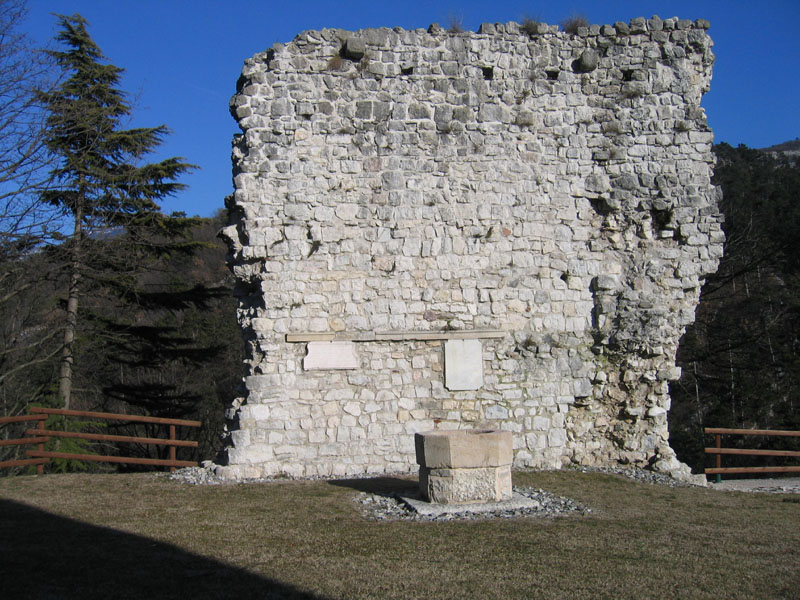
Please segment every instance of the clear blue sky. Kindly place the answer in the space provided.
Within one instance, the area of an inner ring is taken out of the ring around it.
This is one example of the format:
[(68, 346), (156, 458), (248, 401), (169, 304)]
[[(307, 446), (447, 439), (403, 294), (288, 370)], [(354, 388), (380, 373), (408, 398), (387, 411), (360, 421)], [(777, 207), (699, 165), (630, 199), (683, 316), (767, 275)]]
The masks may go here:
[(224, 197), (231, 192), (230, 140), (238, 129), (227, 108), (244, 60), (278, 42), (287, 42), (303, 30), (327, 27), (354, 30), (369, 27), (425, 28), (434, 21), (446, 26), (452, 15), (460, 19), (464, 29), (475, 30), (483, 22), (519, 21), (525, 15), (555, 25), (574, 13), (583, 14), (593, 25), (653, 16), (709, 19), (716, 58), (711, 90), (702, 101), (718, 142), (763, 147), (800, 137), (800, 0), (763, 0), (759, 2), (733, 0), (654, 1), (646, 0), (579, 0), (559, 2), (544, 0), (446, 1), (442, 2), (366, 0), (326, 2), (314, 0), (295, 2), (240, 0), (28, 0), (29, 15), (24, 28), (39, 45), (49, 44), (57, 29), (52, 13), (80, 14), (90, 22), (89, 32), (112, 64), (127, 70), (122, 85), (136, 103), (132, 126), (166, 125), (174, 132), (153, 158), (181, 156), (202, 168), (182, 179), (190, 188), (162, 204), (165, 211), (183, 211), (190, 215), (209, 216), (222, 207)]

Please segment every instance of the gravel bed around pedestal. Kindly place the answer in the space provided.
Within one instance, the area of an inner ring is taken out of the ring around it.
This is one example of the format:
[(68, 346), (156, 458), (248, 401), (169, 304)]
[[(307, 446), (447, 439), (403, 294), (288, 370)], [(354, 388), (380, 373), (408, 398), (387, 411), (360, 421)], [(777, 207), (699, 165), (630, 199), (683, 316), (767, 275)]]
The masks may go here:
[(570, 499), (556, 495), (541, 489), (525, 487), (513, 487), (514, 499), (505, 502), (451, 505), (437, 505), (420, 501), (415, 488), (411, 488), (405, 493), (378, 494), (374, 493), (361, 492), (353, 499), (359, 506), (363, 516), (369, 520), (382, 521), (398, 520), (419, 521), (477, 520), (503, 518), (553, 517), (571, 514), (589, 514), (592, 510)]

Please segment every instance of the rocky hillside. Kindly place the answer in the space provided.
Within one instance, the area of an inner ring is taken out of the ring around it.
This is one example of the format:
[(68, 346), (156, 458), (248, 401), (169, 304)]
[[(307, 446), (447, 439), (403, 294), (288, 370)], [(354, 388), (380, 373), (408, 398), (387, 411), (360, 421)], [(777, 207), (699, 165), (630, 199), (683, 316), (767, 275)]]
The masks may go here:
[(768, 147), (761, 150), (772, 153), (783, 153), (789, 156), (797, 157), (800, 156), (800, 138), (796, 138), (796, 139)]

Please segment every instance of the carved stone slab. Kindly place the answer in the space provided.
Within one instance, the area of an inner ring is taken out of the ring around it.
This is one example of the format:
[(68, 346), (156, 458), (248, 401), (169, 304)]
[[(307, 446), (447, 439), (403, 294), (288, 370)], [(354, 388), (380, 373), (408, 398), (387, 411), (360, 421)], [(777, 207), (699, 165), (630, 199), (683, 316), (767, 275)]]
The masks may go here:
[(451, 391), (479, 389), (483, 384), (483, 368), (482, 345), (480, 339), (458, 339), (444, 341), (445, 357), (445, 387)]
[(303, 363), (303, 367), (305, 371), (316, 370), (355, 369), (359, 368), (359, 360), (355, 350), (355, 343), (344, 341), (319, 341), (307, 343), (307, 354), (304, 358)]

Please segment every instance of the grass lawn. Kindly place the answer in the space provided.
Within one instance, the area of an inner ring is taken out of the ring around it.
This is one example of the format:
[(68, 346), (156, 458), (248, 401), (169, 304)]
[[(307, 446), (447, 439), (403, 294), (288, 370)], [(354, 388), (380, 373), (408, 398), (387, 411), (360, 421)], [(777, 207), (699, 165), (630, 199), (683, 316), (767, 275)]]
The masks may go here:
[(540, 487), (591, 507), (592, 514), (553, 518), (434, 522), (377, 522), (365, 520), (352, 500), (359, 490), (379, 491), (408, 486), (408, 482), (392, 478), (339, 482), (301, 481), (215, 486), (188, 486), (154, 474), (30, 476), (0, 479), (0, 596), (4, 598), (236, 598), (618, 598), (800, 598), (800, 495), (754, 494), (648, 485), (605, 474), (566, 471), (514, 473), (514, 485)]

